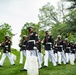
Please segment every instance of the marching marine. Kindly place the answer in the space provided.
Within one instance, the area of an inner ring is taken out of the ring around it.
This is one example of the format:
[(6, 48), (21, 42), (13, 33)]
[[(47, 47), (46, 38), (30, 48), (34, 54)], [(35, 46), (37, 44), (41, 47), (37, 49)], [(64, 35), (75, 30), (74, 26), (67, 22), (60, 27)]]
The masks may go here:
[(26, 58), (26, 53), (27, 43), (28, 43), (26, 39), (26, 35), (23, 35), (22, 39), (19, 44), (20, 50), (20, 62), (18, 63), (22, 64), (23, 62), (23, 54)]
[(58, 60), (57, 54), (58, 50), (57, 43), (57, 38), (54, 43), (54, 47), (53, 47), (55, 59), (56, 63), (58, 61), (57, 58)]
[(41, 42), (39, 38), (38, 37), (39, 42), (36, 44), (37, 50), (37, 55), (39, 64), (39, 68), (42, 68), (42, 64), (43, 62), (42, 58), (43, 54), (41, 52)]
[(70, 43), (68, 42), (68, 38), (65, 38), (65, 39), (64, 43), (63, 48), (65, 52), (66, 64), (68, 64), (70, 60)]
[[(58, 57), (58, 65), (61, 65), (63, 59), (62, 58), (63, 45), (63, 41), (61, 35), (58, 35), (57, 38), (57, 45), (58, 49), (57, 53)], [(63, 54), (63, 56), (64, 56), (64, 55)]]
[(11, 51), (11, 43), (10, 36), (7, 34), (5, 37), (4, 43), (3, 41), (1, 44), (1, 48), (2, 46), (4, 50), (3, 51), (2, 57), (0, 61), (0, 67), (3, 66), (4, 61), (7, 55), (8, 59), (9, 58), (11, 65), (15, 65), (14, 61), (10, 53)]
[(28, 67), (28, 57), (31, 56), (37, 56), (37, 49), (36, 44), (39, 43), (38, 36), (38, 35), (35, 31), (34, 33), (33, 27), (28, 27), (29, 34), (28, 37), (28, 43), (26, 53), (27, 58), (26, 56), (26, 61), (24, 65), (24, 69), (20, 70), (22, 71), (26, 71)]
[(70, 64), (74, 65), (75, 57), (75, 47), (73, 41), (70, 41)]
[(42, 41), (43, 44), (45, 49), (44, 62), (44, 66), (47, 67), (48, 67), (48, 60), (49, 58), (52, 62), (54, 67), (55, 65), (56, 67), (56, 63), (54, 55), (53, 48), (54, 41), (52, 37), (47, 30), (45, 33), (46, 34), (43, 40)]

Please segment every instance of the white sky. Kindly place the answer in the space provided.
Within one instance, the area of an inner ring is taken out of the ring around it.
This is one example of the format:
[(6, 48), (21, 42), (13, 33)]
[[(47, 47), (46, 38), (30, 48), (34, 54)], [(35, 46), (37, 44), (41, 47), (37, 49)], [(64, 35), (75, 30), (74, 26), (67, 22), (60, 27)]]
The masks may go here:
[(19, 38), (20, 32), (22, 27), (26, 22), (30, 22), (37, 23), (38, 22), (38, 18), (39, 8), (40, 8), (44, 5), (48, 3), (46, 2), (50, 2), (50, 4), (55, 5), (56, 7), (56, 5), (59, 0), (0, 0), (0, 24), (7, 23), (11, 25), (13, 31), (11, 32), (16, 33), (18, 34), (12, 38), (14, 39), (12, 40), (13, 44), (12, 47), (18, 49), (19, 49), (18, 44), (20, 39)]

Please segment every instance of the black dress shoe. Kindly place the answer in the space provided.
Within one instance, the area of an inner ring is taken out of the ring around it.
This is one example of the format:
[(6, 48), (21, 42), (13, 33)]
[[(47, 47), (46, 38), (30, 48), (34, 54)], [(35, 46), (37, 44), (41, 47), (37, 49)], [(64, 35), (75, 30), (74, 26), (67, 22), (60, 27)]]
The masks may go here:
[(43, 67), (47, 67), (49, 66), (45, 66)]
[(0, 65), (1, 68), (3, 66), (1, 65)]
[(58, 66), (61, 66), (61, 64), (58, 64)]
[(19, 71), (28, 71), (26, 69), (22, 69)]
[(68, 62), (65, 64), (70, 64)]
[(39, 67), (39, 69), (42, 69), (42, 67)]
[(12, 66), (14, 65), (16, 64), (12, 64)]

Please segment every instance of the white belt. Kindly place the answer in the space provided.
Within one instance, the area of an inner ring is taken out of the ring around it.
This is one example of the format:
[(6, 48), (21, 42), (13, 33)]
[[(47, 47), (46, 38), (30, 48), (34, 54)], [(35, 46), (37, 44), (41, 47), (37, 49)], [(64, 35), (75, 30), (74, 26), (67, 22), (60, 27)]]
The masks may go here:
[(8, 46), (9, 45), (4, 46), (7, 48)]
[(0, 45), (1, 47), (1, 43)]
[(74, 48), (73, 50), (75, 50)]
[(53, 44), (49, 42), (45, 44), (51, 44), (49, 45)]
[(64, 47), (61, 45), (59, 45), (59, 47)]
[(5, 52), (8, 53), (8, 51)]
[(34, 42), (35, 45), (35, 40), (30, 40), (27, 42)]
[(24, 47), (26, 47), (26, 45), (21, 45)]
[(71, 48), (69, 47), (65, 47), (69, 49)]

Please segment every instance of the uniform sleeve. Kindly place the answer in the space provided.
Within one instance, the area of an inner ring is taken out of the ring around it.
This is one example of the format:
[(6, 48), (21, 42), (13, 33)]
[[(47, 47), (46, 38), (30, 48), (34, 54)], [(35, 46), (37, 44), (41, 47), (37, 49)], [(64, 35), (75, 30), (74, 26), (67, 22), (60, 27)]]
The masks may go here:
[(22, 45), (23, 44), (19, 43), (19, 47), (22, 47)]
[(9, 48), (12, 44), (12, 43), (9, 39), (8, 44)]
[(52, 49), (54, 45), (54, 40), (55, 39), (51, 38), (52, 42)]
[(38, 39), (38, 35), (35, 31), (34, 36), (35, 34), (35, 41), (36, 41), (40, 40)]
[(43, 42), (42, 44), (45, 45), (46, 43), (46, 37), (44, 37)]

